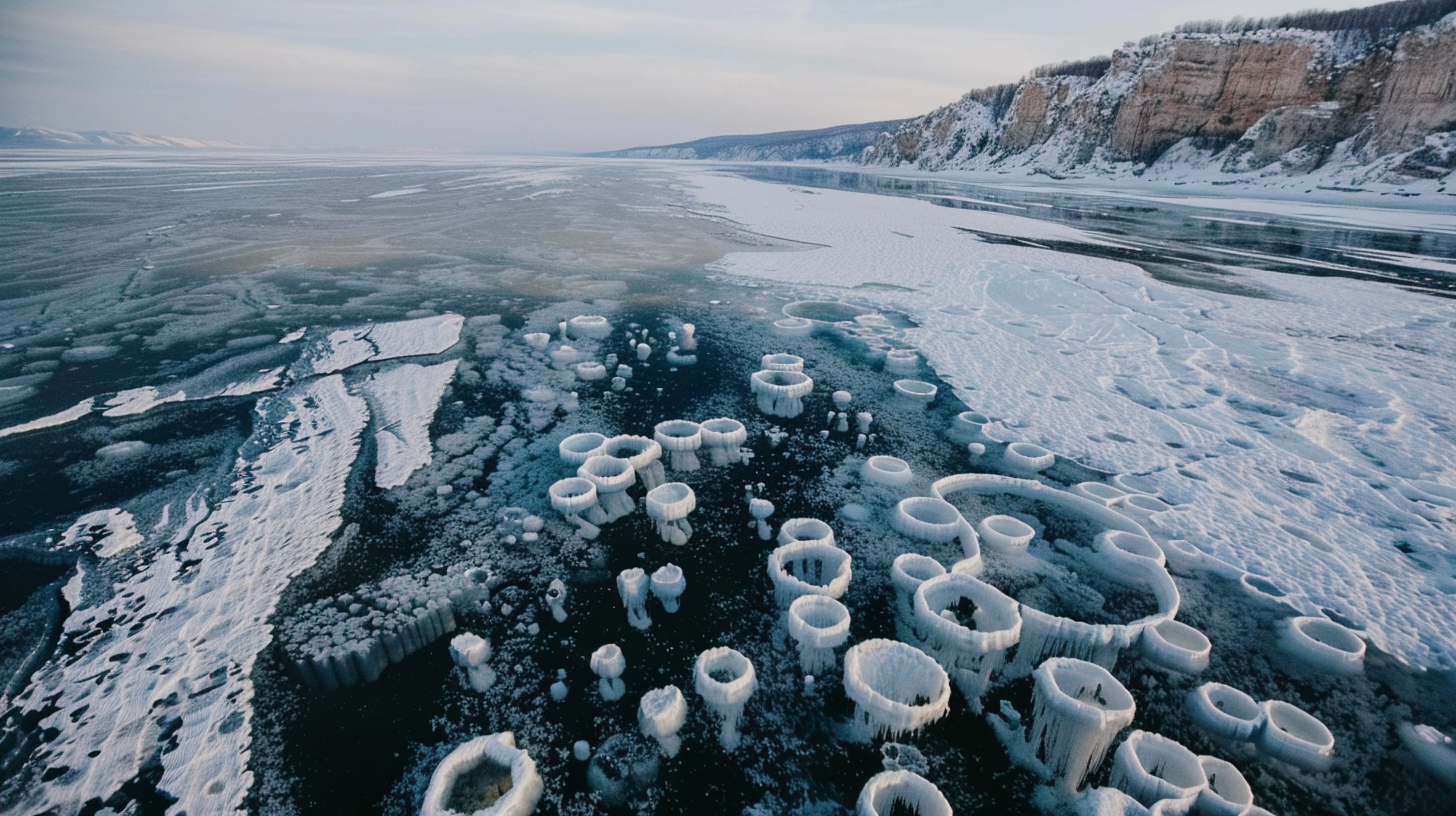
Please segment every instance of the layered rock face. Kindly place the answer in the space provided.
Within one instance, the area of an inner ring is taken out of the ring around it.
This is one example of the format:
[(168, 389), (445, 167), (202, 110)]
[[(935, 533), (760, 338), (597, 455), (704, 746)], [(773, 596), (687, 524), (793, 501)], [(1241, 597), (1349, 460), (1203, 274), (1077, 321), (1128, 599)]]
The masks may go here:
[(1033, 76), (1015, 85), (972, 92), (952, 105), (903, 123), (896, 131), (884, 133), (859, 156), (861, 163), (929, 169), (991, 169), (1015, 167), (1053, 173), (1124, 168), (1137, 173), (1158, 162), (1179, 162), (1233, 173), (1272, 169), (1289, 174), (1306, 173), (1332, 164), (1375, 166), (1386, 181), (1443, 177), (1456, 168), (1456, 13), (1433, 23), (1379, 39), (1360, 32), (1320, 32), (1290, 28), (1233, 33), (1177, 33), (1120, 48), (1098, 74)]

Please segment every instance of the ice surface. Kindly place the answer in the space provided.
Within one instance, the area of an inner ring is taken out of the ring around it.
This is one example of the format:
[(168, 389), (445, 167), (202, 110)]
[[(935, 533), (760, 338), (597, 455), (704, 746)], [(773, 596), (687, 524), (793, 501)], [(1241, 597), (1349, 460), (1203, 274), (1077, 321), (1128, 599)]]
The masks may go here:
[(48, 416), (0, 429), (0, 438), (22, 433), (65, 425), (91, 413), (94, 403), (94, 399), (88, 398), (68, 409)]
[[(1046, 240), (1089, 241), (1075, 230), (1015, 215), (938, 207), (922, 201), (833, 190), (798, 195), (792, 188), (686, 169), (701, 203), (759, 233), (804, 242), (805, 252), (733, 252), (717, 266), (735, 275), (849, 290), (864, 303), (903, 311), (919, 325), (905, 336), (973, 409), (1014, 422), (1015, 437), (1104, 471), (1144, 473), (1161, 497), (1178, 505), (1149, 523), (1212, 557), (1266, 577), (1287, 590), (1286, 601), (1307, 615), (1327, 607), (1359, 622), (1373, 646), (1432, 667), (1456, 668), (1456, 593), (1441, 506), (1406, 497), (1414, 481), (1456, 486), (1456, 442), (1446, 430), (1447, 400), (1456, 381), (1456, 308), (1449, 302), (1384, 285), (1333, 278), (1298, 277), (1229, 266), (1229, 273), (1267, 296), (1251, 297), (1163, 284), (1130, 264), (1027, 247), (982, 242), (962, 229)], [(1400, 228), (1456, 229), (1450, 214), (1211, 196), (1179, 198), (1179, 204), (1278, 214), (1340, 224)]]
[(138, 532), (133, 515), (118, 508), (85, 514), (62, 534), (60, 546), (64, 548), (84, 541), (98, 557), (105, 558), (116, 555), (141, 543), (144, 539)]
[(458, 361), (450, 361), (426, 367), (413, 364), (400, 365), (370, 376), (361, 387), (369, 400), (377, 429), (375, 433), (376, 454), (375, 483), (386, 490), (404, 484), (412, 473), (430, 462), (431, 448), (429, 429), (441, 397), (456, 371)]
[(310, 373), (323, 374), (340, 371), (364, 362), (442, 353), (459, 341), (464, 319), (461, 315), (449, 314), (404, 321), (380, 323), (358, 328), (336, 330), (308, 341), (308, 348), (293, 372), (295, 377)]
[[(528, 816), (534, 811), (545, 788), (534, 761), (527, 752), (516, 747), (512, 732), (503, 732), (473, 739), (459, 746), (443, 759), (432, 775), (420, 812), (421, 816)], [(501, 779), (486, 779), (471, 785), (471, 771), (490, 770), (499, 772)]]

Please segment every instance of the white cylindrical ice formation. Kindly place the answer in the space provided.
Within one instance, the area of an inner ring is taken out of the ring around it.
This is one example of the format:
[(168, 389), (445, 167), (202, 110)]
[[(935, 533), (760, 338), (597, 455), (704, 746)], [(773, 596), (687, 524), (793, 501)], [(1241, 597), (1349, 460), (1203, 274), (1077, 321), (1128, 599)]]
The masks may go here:
[(796, 355), (785, 353), (773, 353), (763, 355), (761, 359), (761, 369), (768, 371), (780, 371), (803, 372), (804, 359)]
[(922, 583), (913, 596), (914, 629), (925, 634), (925, 644), (930, 654), (944, 669), (976, 713), (981, 713), (981, 699), (987, 686), (1004, 661), (1006, 653), (1020, 639), (1021, 621), (1016, 602), (992, 586), (964, 573), (953, 572), (932, 578)]
[(861, 468), (861, 477), (868, 483), (886, 486), (901, 487), (910, 483), (914, 478), (913, 473), (908, 463), (896, 457), (881, 455), (869, 457)]
[(686, 587), (686, 580), (681, 568), (670, 563), (659, 568), (653, 572), (650, 578), (650, 587), (652, 594), (658, 598), (667, 613), (674, 613), (678, 611), (681, 597)]
[(1405, 746), (1414, 753), (1421, 765), (1438, 779), (1448, 785), (1456, 787), (1456, 742), (1438, 729), (1429, 725), (1403, 723), (1398, 726), (1397, 732)]
[(637, 477), (645, 489), (650, 490), (665, 482), (665, 471), (661, 462), (662, 448), (656, 441), (645, 437), (632, 435), (619, 435), (606, 440), (603, 451), (605, 455), (625, 459), (633, 468)]
[(914, 349), (890, 349), (885, 355), (884, 368), (886, 372), (902, 374), (913, 374), (918, 371), (919, 361), (919, 354)]
[(450, 650), (453, 662), (466, 670), (468, 683), (475, 691), (483, 693), (489, 690), (497, 680), (497, 675), (486, 663), (492, 653), (490, 641), (470, 633), (463, 633), (450, 640)]
[(852, 646), (845, 654), (843, 680), (846, 695), (856, 704), (849, 736), (863, 743), (882, 738), (897, 739), (943, 717), (948, 712), (951, 688), (947, 673), (929, 656), (909, 644), (883, 639), (870, 639)]
[(512, 732), (503, 732), (470, 740), (452, 751), (443, 759), (432, 774), (420, 812), (421, 816), (527, 816), (533, 812), (543, 793), (544, 785), (533, 760), (528, 753), (517, 748)]
[(1143, 628), (1138, 642), (1143, 659), (1157, 666), (1174, 671), (1192, 674), (1200, 672), (1208, 666), (1211, 652), (1211, 642), (1201, 631), (1173, 619), (1166, 619)]
[(1356, 674), (1362, 670), (1366, 646), (1365, 642), (1349, 629), (1323, 617), (1302, 616), (1289, 619), (1282, 624), (1281, 640), (1285, 653), (1314, 668), (1334, 674)]
[(625, 693), (625, 683), (620, 679), (626, 667), (625, 657), (620, 647), (615, 644), (606, 644), (595, 650), (590, 656), (589, 663), (591, 669), (599, 678), (598, 688), (603, 699), (609, 702), (619, 700)]
[(597, 502), (605, 514), (600, 523), (609, 523), (631, 514), (636, 507), (635, 502), (626, 492), (635, 480), (636, 472), (628, 460), (606, 455), (598, 455), (590, 458), (577, 468), (577, 475), (591, 482), (596, 488)]
[(856, 807), (856, 816), (893, 816), (906, 813), (918, 816), (952, 816), (953, 810), (945, 797), (933, 783), (918, 774), (905, 770), (881, 772), (870, 779), (860, 793)]
[(1110, 504), (1114, 501), (1126, 495), (1125, 491), (1112, 485), (1100, 482), (1087, 481), (1072, 486), (1069, 491), (1076, 495), (1104, 504)]
[(915, 553), (905, 553), (896, 557), (892, 563), (890, 573), (896, 599), (895, 613), (897, 638), (918, 647), (923, 644), (926, 633), (915, 628), (914, 601), (915, 592), (924, 581), (946, 573), (945, 567), (933, 558)]
[(612, 328), (606, 317), (598, 315), (578, 315), (567, 321), (567, 330), (572, 338), (604, 339), (612, 334)]
[(756, 396), (758, 408), (763, 414), (786, 418), (795, 418), (803, 412), (803, 398), (813, 391), (813, 380), (801, 372), (765, 370), (753, 373), (751, 380), (752, 391)]
[(1198, 758), (1209, 784), (1199, 791), (1195, 811), (1202, 816), (1245, 816), (1253, 804), (1253, 795), (1251, 787), (1236, 766), (1222, 759), (1201, 754)]
[(1260, 704), (1264, 714), (1264, 727), (1256, 737), (1255, 744), (1261, 753), (1307, 770), (1320, 771), (1328, 769), (1334, 749), (1335, 737), (1320, 720), (1294, 705), (1283, 701), (1271, 700)]
[(627, 612), (629, 624), (636, 628), (644, 630), (650, 627), (652, 622), (646, 610), (646, 603), (651, 581), (643, 569), (634, 567), (622, 571), (617, 578), (617, 587)]
[(1028, 743), (1036, 758), (1046, 766), (1064, 790), (1075, 793), (1088, 775), (1100, 766), (1112, 741), (1121, 730), (1131, 724), (1135, 713), (1135, 702), (1126, 688), (1101, 666), (1073, 658), (1050, 658), (1034, 670), (1034, 707)]
[(776, 335), (786, 337), (798, 337), (811, 335), (814, 328), (814, 322), (807, 319), (794, 317), (787, 317), (772, 322), (771, 332)]
[(1007, 554), (1023, 552), (1035, 536), (1035, 529), (1020, 519), (1007, 515), (991, 515), (982, 519), (977, 526), (980, 541), (990, 550)]
[(523, 339), (531, 348), (538, 351), (545, 350), (551, 341), (551, 337), (549, 333), (536, 332), (523, 334)]
[(579, 477), (571, 477), (554, 482), (549, 489), (549, 496), (553, 507), (576, 525), (580, 536), (589, 540), (594, 539), (600, 534), (600, 528), (583, 517), (584, 513), (590, 514), (594, 510), (598, 515), (600, 520), (605, 520), (605, 514), (598, 505), (598, 496), (595, 484), (591, 480)]
[(835, 649), (844, 644), (849, 638), (850, 616), (848, 609), (837, 600), (823, 595), (804, 595), (795, 599), (790, 605), (788, 612), (788, 631), (797, 644), (802, 672), (812, 675), (818, 675), (835, 665)]
[(697, 347), (695, 334), (696, 328), (694, 324), (690, 323), (682, 323), (680, 330), (680, 339), (679, 344), (682, 351), (691, 352), (695, 351)]
[(1026, 442), (1013, 442), (1008, 445), (1004, 454), (1005, 462), (1009, 469), (1023, 473), (1035, 473), (1044, 470), (1055, 463), (1055, 454), (1037, 445)]
[(591, 457), (602, 454), (607, 437), (599, 433), (591, 432), (585, 432), (569, 435), (558, 444), (559, 455), (563, 463), (573, 468), (578, 467)]
[(602, 363), (594, 361), (585, 361), (576, 364), (574, 368), (577, 378), (585, 382), (597, 381), (607, 378), (607, 369)]
[(650, 345), (644, 342), (636, 344), (635, 349), (638, 360), (644, 362), (649, 359), (652, 349)]
[(978, 573), (981, 554), (978, 535), (955, 507), (943, 499), (932, 497), (912, 497), (898, 502), (891, 518), (891, 525), (898, 532), (908, 537), (933, 543), (949, 543), (959, 538), (966, 558), (975, 562), (966, 566), (964, 571)]
[(648, 515), (656, 524), (659, 533), (663, 541), (679, 546), (685, 545), (693, 533), (687, 518), (696, 508), (695, 494), (689, 486), (681, 482), (668, 482), (649, 490), (645, 498), (645, 504)]
[(558, 578), (551, 581), (545, 594), (545, 599), (555, 621), (559, 623), (564, 622), (568, 617), (565, 607), (565, 603), (567, 591), (565, 584)]
[(1149, 808), (1161, 800), (1182, 800), (1197, 797), (1207, 785), (1207, 778), (1197, 755), (1176, 741), (1161, 735), (1134, 729), (1118, 748), (1115, 754), (1110, 783)]
[(654, 430), (654, 440), (668, 453), (669, 463), (674, 470), (689, 472), (699, 470), (700, 464), (696, 451), (704, 444), (701, 426), (697, 423), (682, 419), (665, 421), (657, 424)]
[(748, 658), (730, 647), (716, 647), (701, 653), (696, 661), (694, 675), (696, 691), (721, 719), (720, 743), (726, 751), (732, 752), (738, 747), (740, 740), (738, 726), (745, 704), (757, 688), (755, 669)]
[(677, 756), (683, 742), (678, 734), (685, 722), (688, 710), (685, 698), (680, 689), (673, 684), (647, 692), (641, 699), (638, 712), (639, 727), (644, 735), (657, 741), (663, 755), (669, 758)]
[(766, 541), (771, 538), (772, 532), (767, 520), (775, 510), (774, 505), (766, 499), (754, 498), (749, 501), (749, 508), (750, 516), (755, 520), (756, 530), (760, 539)]
[(948, 434), (954, 440), (965, 443), (976, 441), (983, 439), (983, 428), (992, 421), (984, 414), (971, 410), (959, 412), (952, 422)]
[(930, 383), (908, 379), (901, 379), (894, 382), (893, 386), (899, 400), (904, 403), (923, 408), (933, 401), (938, 391), (938, 387)]
[(1239, 689), (1216, 682), (1207, 682), (1190, 692), (1185, 704), (1191, 719), (1210, 734), (1221, 739), (1242, 742), (1251, 741), (1263, 726), (1265, 717), (1263, 709), (1248, 695)]
[(1160, 568), (1166, 566), (1166, 557), (1161, 547), (1147, 537), (1120, 530), (1112, 530), (1100, 533), (1094, 539), (1094, 549), (1102, 556), (1111, 560), (1121, 560), (1129, 558), (1144, 558), (1154, 563)]
[[(781, 606), (786, 606), (799, 596), (813, 594), (839, 599), (848, 588), (852, 575), (851, 558), (848, 553), (832, 544), (832, 533), (796, 540), (793, 533), (785, 534), (792, 527), (797, 531), (828, 532), (828, 525), (811, 519), (791, 519), (780, 530), (779, 541), (790, 540), (770, 553), (768, 557), (768, 572), (775, 588), (775, 598)], [(794, 522), (816, 522), (821, 528)]]
[(837, 390), (832, 393), (831, 400), (836, 410), (843, 412), (847, 410), (851, 403), (853, 398), (850, 392), (842, 390)]
[(707, 420), (700, 424), (700, 434), (703, 447), (707, 449), (712, 465), (721, 466), (743, 461), (740, 449), (747, 441), (748, 434), (744, 425), (736, 419), (723, 417)]

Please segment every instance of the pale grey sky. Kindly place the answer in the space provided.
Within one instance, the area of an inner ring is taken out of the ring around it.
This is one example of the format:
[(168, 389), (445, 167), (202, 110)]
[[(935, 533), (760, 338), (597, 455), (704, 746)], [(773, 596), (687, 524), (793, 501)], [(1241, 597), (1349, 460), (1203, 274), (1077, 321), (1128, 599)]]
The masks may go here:
[[(481, 151), (592, 151), (726, 134), (809, 128), (912, 116), (954, 100), (971, 88), (1013, 80), (1040, 64), (1109, 53), (1120, 44), (1192, 19), (1275, 15), (1311, 6), (1310, 0), (994, 0), (721, 0), (599, 0), (362, 2), (337, 0), (246, 0), (227, 4), (193, 0), (5, 0), (0, 6), (0, 125), (119, 130), (280, 146), (354, 146)], [(1345, 9), (1370, 3), (1334, 0), (1317, 6)]]

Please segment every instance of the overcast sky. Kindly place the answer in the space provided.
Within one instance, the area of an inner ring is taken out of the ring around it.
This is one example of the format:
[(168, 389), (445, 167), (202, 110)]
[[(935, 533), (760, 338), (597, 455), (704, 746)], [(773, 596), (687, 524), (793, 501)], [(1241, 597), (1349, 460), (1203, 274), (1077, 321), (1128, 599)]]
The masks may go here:
[(413, 148), (473, 151), (589, 151), (681, 141), (711, 135), (811, 128), (913, 116), (947, 103), (974, 87), (1014, 80), (1039, 64), (1104, 54), (1121, 44), (1192, 19), (1274, 15), (1309, 7), (1350, 8), (1369, 2), (1290, 0), (795, 0), (656, 0), (343, 2), (334, 0), (105, 0), (0, 0), (0, 126), (37, 126), (71, 130), (121, 130), (278, 146)]

